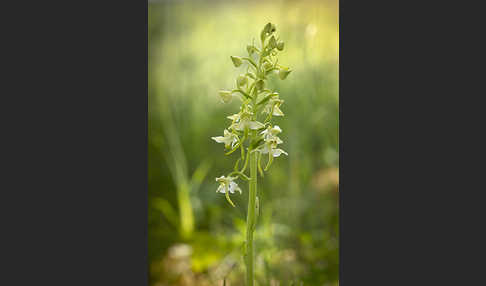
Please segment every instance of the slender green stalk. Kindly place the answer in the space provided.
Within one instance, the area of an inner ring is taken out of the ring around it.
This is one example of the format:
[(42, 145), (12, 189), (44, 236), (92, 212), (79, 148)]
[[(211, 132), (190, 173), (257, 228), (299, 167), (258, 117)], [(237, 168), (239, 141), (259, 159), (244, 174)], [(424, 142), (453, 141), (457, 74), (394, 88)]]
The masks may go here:
[(250, 155), (250, 178), (249, 199), (247, 217), (246, 250), (246, 263), (247, 269), (246, 276), (247, 286), (254, 286), (254, 252), (253, 235), (256, 223), (255, 218), (257, 187), (257, 152), (252, 152)]

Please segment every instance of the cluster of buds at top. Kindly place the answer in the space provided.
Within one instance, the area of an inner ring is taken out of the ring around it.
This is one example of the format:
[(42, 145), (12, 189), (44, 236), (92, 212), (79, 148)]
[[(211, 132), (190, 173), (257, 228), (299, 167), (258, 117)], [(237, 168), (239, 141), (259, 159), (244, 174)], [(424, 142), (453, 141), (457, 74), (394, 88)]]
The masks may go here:
[[(245, 173), (250, 153), (257, 152), (258, 160), (258, 171), (262, 177), (273, 161), (273, 157), (278, 157), (282, 154), (289, 155), (284, 151), (276, 146), (284, 142), (277, 135), (282, 132), (280, 127), (271, 123), (272, 116), (285, 116), (280, 107), (285, 102), (280, 97), (279, 93), (268, 88), (266, 84), (269, 76), (276, 75), (282, 80), (286, 79), (292, 69), (278, 64), (277, 53), (284, 50), (284, 42), (275, 34), (276, 28), (274, 24), (268, 22), (260, 33), (260, 44), (258, 48), (253, 41), (245, 47), (249, 55), (244, 57), (236, 56), (231, 56), (232, 63), (237, 68), (246, 66), (246, 72), (239, 75), (236, 79), (234, 88), (230, 90), (220, 90), (219, 95), (223, 103), (229, 103), (236, 97), (242, 102), (239, 112), (227, 117), (232, 123), (225, 129), (222, 136), (212, 137), (217, 143), (224, 143), (228, 155), (239, 149), (241, 150), (241, 156), (235, 163), (234, 170), (226, 176), (221, 176), (215, 180), (220, 183), (217, 191), (225, 194), (230, 204), (235, 206), (228, 195), (235, 190), (242, 191), (233, 180), (240, 178), (249, 180)], [(269, 155), (265, 167), (261, 168), (262, 160)]]

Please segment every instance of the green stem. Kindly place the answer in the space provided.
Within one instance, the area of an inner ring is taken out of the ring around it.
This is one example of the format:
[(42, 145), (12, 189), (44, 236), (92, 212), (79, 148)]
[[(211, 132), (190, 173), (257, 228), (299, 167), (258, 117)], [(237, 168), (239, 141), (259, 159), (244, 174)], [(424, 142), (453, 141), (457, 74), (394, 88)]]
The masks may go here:
[(255, 227), (256, 222), (255, 213), (256, 207), (257, 185), (257, 152), (250, 152), (250, 180), (249, 197), (247, 217), (246, 248), (246, 263), (247, 269), (246, 276), (247, 286), (254, 286), (254, 259), (253, 234)]

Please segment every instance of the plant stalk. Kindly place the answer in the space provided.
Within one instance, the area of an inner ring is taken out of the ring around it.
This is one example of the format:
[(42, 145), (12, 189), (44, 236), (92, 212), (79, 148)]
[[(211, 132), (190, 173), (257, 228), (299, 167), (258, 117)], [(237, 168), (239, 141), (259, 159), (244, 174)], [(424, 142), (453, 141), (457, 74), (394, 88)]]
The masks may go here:
[(256, 223), (255, 213), (256, 207), (257, 185), (257, 152), (252, 152), (250, 155), (250, 178), (248, 210), (247, 215), (246, 250), (246, 263), (247, 269), (246, 276), (247, 286), (254, 286), (254, 259), (255, 261), (254, 252), (253, 235)]

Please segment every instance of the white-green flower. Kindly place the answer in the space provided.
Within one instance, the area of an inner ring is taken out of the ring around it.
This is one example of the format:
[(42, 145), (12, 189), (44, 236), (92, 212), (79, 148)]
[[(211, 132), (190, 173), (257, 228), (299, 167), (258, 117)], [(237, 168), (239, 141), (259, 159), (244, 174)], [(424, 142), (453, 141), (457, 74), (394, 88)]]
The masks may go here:
[(274, 157), (278, 157), (282, 154), (288, 155), (288, 153), (281, 149), (277, 148), (276, 149), (278, 143), (277, 140), (269, 140), (271, 141), (266, 141), (263, 145), (258, 148), (257, 150), (263, 154), (267, 154), (269, 153)]
[(234, 128), (235, 130), (242, 131), (246, 129), (244, 128), (248, 128), (254, 130), (260, 129), (265, 127), (266, 126), (262, 123), (257, 121), (252, 120), (252, 115), (254, 114), (246, 110), (228, 117), (226, 118), (233, 120), (233, 125), (232, 123), (231, 128)]
[(264, 140), (267, 141), (271, 141), (272, 139), (276, 139), (278, 145), (279, 144), (284, 142), (278, 137), (276, 135), (282, 132), (281, 128), (277, 125), (273, 126), (268, 126), (267, 129), (266, 129), (259, 134), (264, 135)]
[(233, 181), (237, 177), (228, 177), (222, 176), (218, 178), (216, 178), (216, 181), (220, 183), (216, 191), (217, 192), (225, 194), (226, 193), (230, 193), (232, 194), (236, 192), (234, 191), (238, 191), (241, 195), (242, 192), (240, 187)]
[(283, 141), (277, 136), (276, 135), (282, 132), (282, 131), (278, 125), (276, 125), (272, 127), (270, 126), (259, 134), (264, 135), (264, 139), (265, 143), (257, 148), (257, 151), (263, 154), (269, 154), (269, 153), (274, 157), (278, 157), (282, 154), (288, 155), (288, 153), (281, 149), (277, 148), (277, 145), (283, 143)]
[[(284, 101), (278, 98), (279, 97), (274, 97), (270, 99), (269, 99), (268, 103), (265, 106), (262, 112), (265, 113), (270, 114), (271, 112), (273, 116), (284, 116), (284, 114), (279, 107)], [(272, 111), (273, 109), (273, 113)]]
[(225, 144), (225, 148), (229, 148), (231, 145), (231, 148), (235, 148), (234, 147), (238, 141), (238, 136), (230, 132), (226, 129), (224, 131), (224, 136), (210, 137), (218, 143), (223, 143)]

